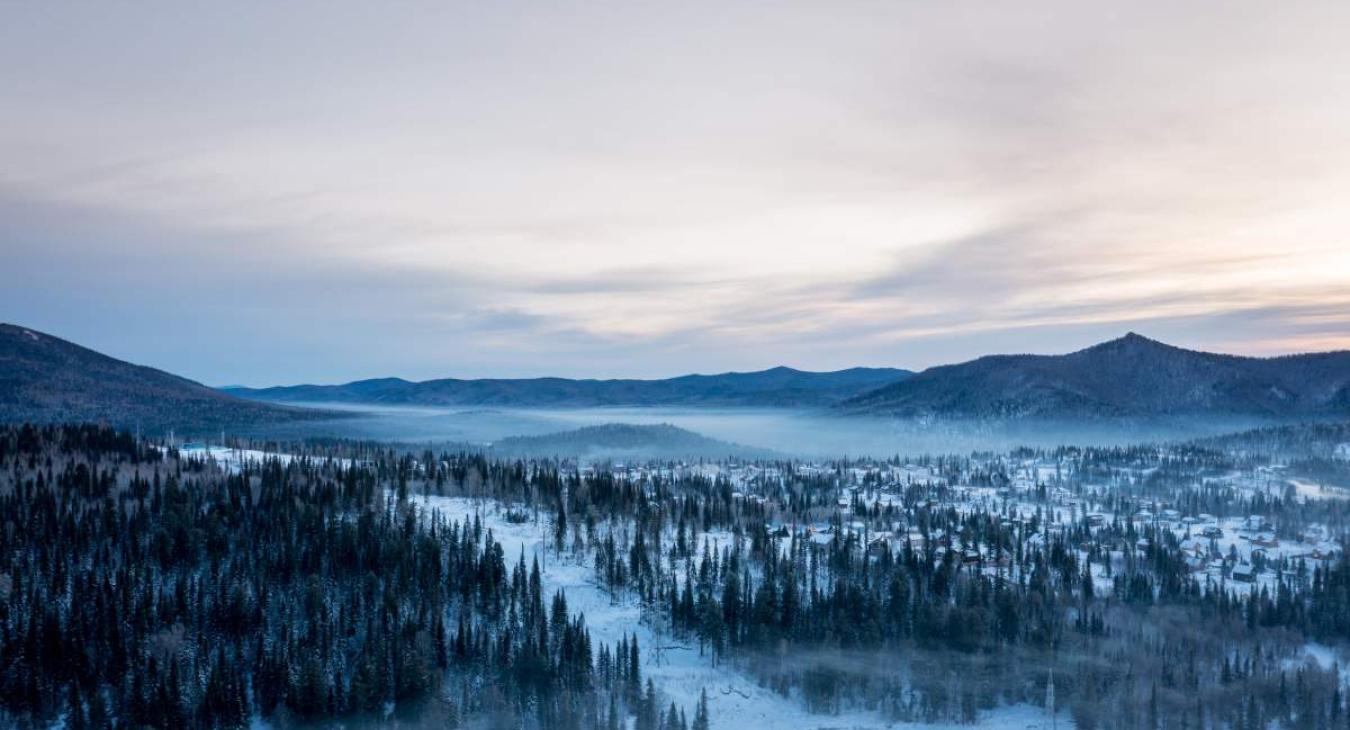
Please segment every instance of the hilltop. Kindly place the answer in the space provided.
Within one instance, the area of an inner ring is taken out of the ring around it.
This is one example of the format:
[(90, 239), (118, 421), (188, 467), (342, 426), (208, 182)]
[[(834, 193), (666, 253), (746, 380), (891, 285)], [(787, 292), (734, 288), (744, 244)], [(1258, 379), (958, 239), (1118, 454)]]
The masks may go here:
[(1344, 351), (1261, 358), (1219, 354), (1183, 349), (1129, 332), (1126, 336), (1064, 355), (992, 355), (963, 363), (930, 368), (912, 377), (848, 399), (837, 406), (844, 412), (899, 416), (1095, 418), (1130, 416), (1243, 415), (1270, 417), (1332, 417), (1350, 414), (1350, 352)]
[(332, 414), (317, 410), (276, 406), (236, 398), (193, 381), (163, 371), (122, 361), (31, 328), (0, 323), (0, 422), (101, 422), (155, 433), (175, 429), (182, 434), (327, 417)]

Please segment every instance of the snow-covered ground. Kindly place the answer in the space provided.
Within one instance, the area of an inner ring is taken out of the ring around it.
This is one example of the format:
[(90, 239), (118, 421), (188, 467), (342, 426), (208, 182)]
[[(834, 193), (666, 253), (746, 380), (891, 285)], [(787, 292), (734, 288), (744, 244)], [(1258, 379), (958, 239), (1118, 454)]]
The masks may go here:
[[(858, 711), (834, 715), (809, 714), (801, 702), (758, 686), (753, 679), (726, 665), (713, 666), (710, 654), (700, 657), (696, 645), (688, 646), (656, 632), (644, 618), (637, 601), (613, 598), (597, 583), (593, 566), (552, 552), (550, 527), (544, 522), (509, 523), (505, 518), (505, 508), (494, 501), (454, 497), (422, 496), (410, 498), (424, 511), (461, 521), (477, 515), (502, 548), (508, 564), (514, 565), (523, 551), (527, 565), (537, 556), (547, 595), (563, 589), (571, 615), (583, 614), (594, 641), (612, 645), (625, 635), (637, 635), (641, 649), (644, 675), (653, 679), (668, 703), (673, 701), (692, 716), (702, 689), (707, 690), (713, 727), (740, 730), (771, 728), (779, 730), (830, 728), (900, 728), (907, 724), (887, 722), (877, 713)], [(981, 714), (979, 726), (1006, 730), (1049, 727), (1048, 715), (1039, 707), (1017, 705)], [(1072, 724), (1062, 713), (1060, 727), (1071, 728)], [(913, 725), (920, 728), (945, 727), (938, 725)]]
[(1311, 482), (1303, 479), (1291, 478), (1286, 481), (1294, 486), (1297, 494), (1306, 500), (1343, 499), (1350, 499), (1350, 491), (1343, 487)]
[[(232, 473), (239, 473), (245, 463), (259, 464), (271, 459), (276, 459), (284, 466), (289, 464), (295, 458), (292, 454), (266, 452), (258, 450), (242, 449), (197, 444), (183, 445), (178, 449), (181, 456), (186, 459), (202, 459), (216, 462), (220, 467)], [(335, 464), (345, 467), (349, 462), (344, 459), (334, 459)]]

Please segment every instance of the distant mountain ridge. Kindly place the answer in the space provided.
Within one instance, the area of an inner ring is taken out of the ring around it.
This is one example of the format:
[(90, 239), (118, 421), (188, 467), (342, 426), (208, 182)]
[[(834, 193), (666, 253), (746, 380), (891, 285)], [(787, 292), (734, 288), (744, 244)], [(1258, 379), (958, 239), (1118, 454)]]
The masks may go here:
[[(996, 418), (1089, 418), (1235, 415), (1290, 419), (1350, 417), (1350, 351), (1257, 358), (1186, 350), (1133, 334), (1064, 355), (993, 355), (958, 364), (934, 367), (917, 374), (898, 369), (856, 368), (831, 372), (806, 372), (784, 367), (755, 372), (684, 376), (660, 380), (577, 380), (561, 378), (408, 381), (396, 378), (365, 380), (341, 385), (214, 389), (162, 371), (121, 361), (38, 331), (11, 324), (0, 324), (0, 422), (54, 422), (99, 421), (157, 433), (171, 428), (202, 433), (337, 417), (334, 412), (276, 404), (334, 403), (417, 406), (502, 407), (686, 406), (691, 407), (792, 407), (833, 408), (837, 413), (910, 417)], [(614, 431), (586, 437), (626, 438), (632, 435)]]
[(101, 422), (128, 428), (139, 426), (145, 433), (161, 433), (172, 428), (185, 435), (195, 432), (210, 433), (218, 429), (252, 426), (332, 416), (324, 411), (276, 406), (240, 399), (187, 379), (157, 369), (127, 363), (39, 331), (15, 325), (0, 323), (0, 422)]
[(1130, 333), (1123, 337), (1064, 355), (993, 355), (963, 363), (930, 368), (906, 379), (845, 400), (836, 407), (847, 413), (909, 417), (936, 416), (975, 418), (1093, 418), (1130, 416), (1219, 415), (1253, 415), (1275, 417), (1350, 416), (1350, 351), (1257, 358), (1186, 350)]
[(535, 407), (657, 406), (817, 407), (828, 406), (911, 375), (910, 371), (886, 368), (855, 368), (831, 372), (809, 372), (782, 367), (755, 372), (691, 375), (655, 380), (623, 379), (599, 380), (549, 377), (528, 379), (442, 379), (416, 382), (395, 378), (363, 380), (341, 385), (301, 385), (257, 389), (231, 388), (223, 391), (240, 397), (278, 403), (351, 403), (414, 406), (502, 406)]

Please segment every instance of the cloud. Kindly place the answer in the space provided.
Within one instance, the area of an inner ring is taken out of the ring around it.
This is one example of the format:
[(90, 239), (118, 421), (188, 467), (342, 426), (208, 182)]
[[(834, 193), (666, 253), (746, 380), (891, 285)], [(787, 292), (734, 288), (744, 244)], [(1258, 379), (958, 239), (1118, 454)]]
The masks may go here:
[(343, 2), (279, 7), (258, 4), (188, 14), (169, 6), (70, 11), (42, 4), (16, 9), (0, 32), (0, 190), (1, 302), (12, 317), (211, 381), (267, 382), (380, 375), (547, 373), (638, 375), (769, 366), (925, 365), (1003, 348), (1062, 351), (1128, 327), (1176, 335), (1184, 343), (1266, 352), (1346, 343), (1337, 309), (1350, 297), (1350, 223), (1340, 193), (1350, 185), (1350, 96), (1337, 81), (1350, 53), (1340, 37), (1348, 6), (1140, 2), (1108, 12), (1071, 2), (1041, 2), (1010, 8), (945, 4), (694, 3), (657, 9), (603, 2), (566, 10), (544, 5), (422, 5), (396, 15)]

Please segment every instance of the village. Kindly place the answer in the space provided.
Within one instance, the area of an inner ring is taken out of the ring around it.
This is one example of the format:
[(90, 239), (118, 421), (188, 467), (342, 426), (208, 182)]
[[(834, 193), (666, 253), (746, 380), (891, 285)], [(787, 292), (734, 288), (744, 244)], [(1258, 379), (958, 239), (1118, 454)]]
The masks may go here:
[[(1106, 558), (1092, 567), (1099, 590), (1110, 590), (1112, 577), (1125, 571), (1127, 562), (1146, 559), (1154, 546), (1179, 551), (1189, 569), (1207, 589), (1242, 593), (1274, 588), (1281, 580), (1305, 588), (1315, 566), (1325, 566), (1342, 556), (1344, 529), (1332, 530), (1326, 523), (1295, 518), (1282, 509), (1276, 514), (1233, 511), (1245, 503), (1287, 499), (1312, 506), (1328, 500), (1350, 500), (1350, 492), (1331, 486), (1313, 486), (1276, 464), (1229, 470), (1217, 475), (1197, 473), (1166, 497), (1137, 491), (1157, 469), (1149, 466), (1116, 467), (1109, 480), (1082, 480), (1079, 459), (992, 455), (968, 460), (959, 471), (941, 467), (951, 460), (768, 463), (730, 461), (718, 463), (596, 463), (579, 466), (583, 474), (602, 470), (639, 484), (700, 477), (731, 485), (730, 499), (764, 513), (767, 532), (784, 545), (793, 537), (824, 546), (839, 538), (850, 539), (871, 555), (910, 549), (942, 562), (950, 551), (954, 560), (989, 573), (1016, 577), (1016, 555), (1066, 539), (1084, 561), (1095, 555)], [(1011, 544), (981, 544), (942, 530), (921, 530), (919, 513), (949, 510), (963, 516), (992, 515), (1011, 539)], [(811, 520), (790, 519), (789, 484), (804, 481), (828, 485), (835, 496), (811, 511)], [(1233, 508), (1221, 514), (1185, 509), (1188, 494), (1195, 491), (1230, 493)], [(999, 485), (972, 485), (973, 475), (986, 482), (992, 473)], [(1154, 457), (1163, 462), (1171, 455), (1160, 449)]]

